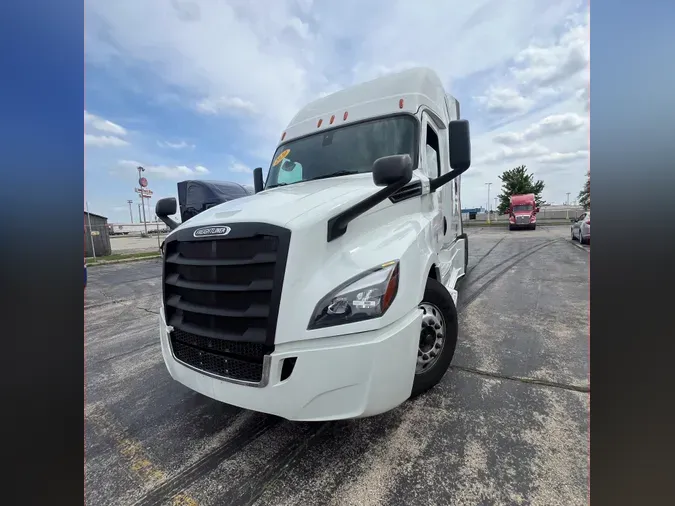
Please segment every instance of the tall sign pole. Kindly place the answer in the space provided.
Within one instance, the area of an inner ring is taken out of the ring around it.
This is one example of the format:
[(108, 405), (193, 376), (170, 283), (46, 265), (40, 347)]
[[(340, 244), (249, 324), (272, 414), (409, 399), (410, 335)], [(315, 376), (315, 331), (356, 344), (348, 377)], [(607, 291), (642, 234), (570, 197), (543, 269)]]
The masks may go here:
[(141, 174), (146, 170), (141, 166), (137, 167), (139, 177), (138, 182), (141, 187), (141, 191), (139, 193), (141, 200), (142, 209), (143, 213), (143, 220), (145, 232), (146, 236), (148, 234), (147, 227), (147, 223), (145, 213), (145, 197), (143, 193), (143, 189), (147, 186), (147, 180)]
[(129, 204), (130, 218), (132, 225), (133, 223), (133, 218), (132, 207), (133, 201), (131, 200), (127, 200), (128, 206)]

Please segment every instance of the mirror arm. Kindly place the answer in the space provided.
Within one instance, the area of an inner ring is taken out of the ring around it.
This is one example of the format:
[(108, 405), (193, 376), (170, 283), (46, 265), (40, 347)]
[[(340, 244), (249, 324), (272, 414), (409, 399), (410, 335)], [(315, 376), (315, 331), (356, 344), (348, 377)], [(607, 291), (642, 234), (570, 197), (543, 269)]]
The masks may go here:
[(348, 224), (356, 218), (374, 207), (388, 198), (395, 193), (410, 181), (404, 179), (385, 187), (337, 215), (329, 219), (327, 226), (327, 243), (345, 234)]
[(176, 229), (179, 225), (179, 224), (167, 216), (159, 216), (158, 214), (158, 218), (168, 226), (170, 230), (172, 230)]
[(430, 188), (429, 192), (432, 193), (436, 191), (440, 187), (444, 185), (459, 176), (467, 170), (468, 170), (469, 166), (468, 167), (453, 170), (441, 176), (430, 181)]

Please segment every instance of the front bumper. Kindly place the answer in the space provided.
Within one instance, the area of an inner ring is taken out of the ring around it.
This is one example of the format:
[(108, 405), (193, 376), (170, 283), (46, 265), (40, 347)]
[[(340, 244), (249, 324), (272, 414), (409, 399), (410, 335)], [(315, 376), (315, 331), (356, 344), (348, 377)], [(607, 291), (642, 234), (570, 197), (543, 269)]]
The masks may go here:
[(514, 230), (523, 229), (530, 229), (536, 226), (536, 220), (535, 222), (524, 224), (526, 223), (509, 223), (509, 225), (510, 229)]
[[(162, 307), (160, 311), (160, 338), (163, 357), (171, 377), (191, 389), (221, 402), (298, 421), (318, 421), (365, 417), (380, 414), (397, 406), (410, 397), (413, 383), (421, 323), (421, 311), (417, 308), (386, 328), (375, 331), (329, 337), (306, 341), (299, 341), (278, 345), (270, 356), (261, 387), (237, 384), (196, 370), (175, 359), (171, 350), (169, 334)], [(281, 371), (283, 358), (297, 358), (292, 374), (282, 382)]]

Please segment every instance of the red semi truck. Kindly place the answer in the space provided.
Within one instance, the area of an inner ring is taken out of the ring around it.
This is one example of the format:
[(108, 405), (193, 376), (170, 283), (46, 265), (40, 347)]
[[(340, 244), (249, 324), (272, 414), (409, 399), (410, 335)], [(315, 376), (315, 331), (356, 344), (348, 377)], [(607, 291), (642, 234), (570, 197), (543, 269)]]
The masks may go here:
[(509, 230), (522, 229), (536, 230), (536, 215), (539, 211), (535, 201), (535, 195), (531, 193), (522, 195), (512, 195), (510, 198), (510, 205), (506, 212), (509, 216)]

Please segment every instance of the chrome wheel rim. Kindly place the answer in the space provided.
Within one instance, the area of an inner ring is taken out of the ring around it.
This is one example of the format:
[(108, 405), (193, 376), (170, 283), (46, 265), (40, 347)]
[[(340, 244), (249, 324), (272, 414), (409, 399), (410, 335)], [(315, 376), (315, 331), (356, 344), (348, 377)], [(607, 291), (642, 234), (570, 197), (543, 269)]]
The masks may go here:
[(416, 374), (420, 374), (429, 370), (438, 359), (441, 354), (445, 343), (446, 329), (446, 324), (442, 312), (435, 305), (428, 302), (424, 302), (419, 306), (423, 313), (416, 367)]

